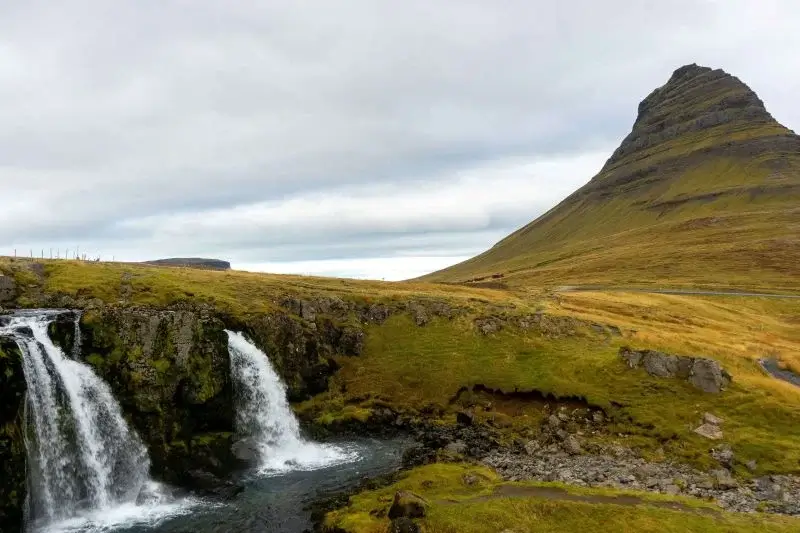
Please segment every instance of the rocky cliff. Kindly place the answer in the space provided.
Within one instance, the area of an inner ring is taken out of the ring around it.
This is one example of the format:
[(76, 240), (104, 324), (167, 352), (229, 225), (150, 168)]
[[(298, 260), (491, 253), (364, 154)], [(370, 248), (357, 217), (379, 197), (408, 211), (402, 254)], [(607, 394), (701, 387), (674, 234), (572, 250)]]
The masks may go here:
[[(333, 355), (358, 355), (364, 334), (357, 325), (341, 323), (355, 310), (338, 299), (324, 298), (316, 301), (286, 300), (287, 310), (233, 317), (205, 305), (179, 305), (166, 308), (103, 305), (80, 312), (81, 355), (112, 388), (126, 415), (148, 446), (153, 463), (153, 475), (172, 483), (191, 486), (198, 470), (224, 479), (239, 466), (230, 449), (234, 441), (234, 393), (231, 381), (226, 328), (245, 332), (267, 354), (286, 383), (291, 400), (301, 400), (327, 389), (328, 379), (337, 368)], [(72, 352), (75, 341), (73, 316), (65, 315), (51, 325), (50, 334), (66, 351)], [(319, 312), (333, 313), (339, 318)]]
[(0, 531), (18, 531), (22, 518), (22, 509), (26, 494), (25, 467), (25, 449), (23, 433), (23, 406), (26, 387), (22, 365), (22, 356), (15, 342), (9, 339), (0, 337), (0, 479)]

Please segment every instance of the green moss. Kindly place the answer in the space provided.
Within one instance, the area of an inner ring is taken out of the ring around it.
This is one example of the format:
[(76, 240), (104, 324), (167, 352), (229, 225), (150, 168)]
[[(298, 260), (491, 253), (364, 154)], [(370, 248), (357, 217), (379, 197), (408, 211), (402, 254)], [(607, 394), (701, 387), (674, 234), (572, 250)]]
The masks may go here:
[(151, 364), (160, 374), (166, 374), (169, 370), (172, 365), (169, 359), (165, 358), (155, 359)]
[(354, 405), (347, 405), (333, 412), (327, 411), (317, 416), (314, 420), (315, 423), (325, 426), (329, 426), (339, 424), (344, 424), (355, 421), (362, 423), (367, 422), (372, 415), (372, 410)]

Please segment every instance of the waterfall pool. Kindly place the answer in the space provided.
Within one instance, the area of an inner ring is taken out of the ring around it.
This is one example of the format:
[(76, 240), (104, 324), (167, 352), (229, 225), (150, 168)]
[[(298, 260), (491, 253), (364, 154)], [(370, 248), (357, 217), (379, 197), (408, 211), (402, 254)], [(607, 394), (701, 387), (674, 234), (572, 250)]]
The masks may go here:
[(342, 443), (345, 447), (358, 450), (358, 455), (352, 462), (338, 463), (313, 470), (285, 471), (266, 476), (256, 475), (242, 481), (246, 489), (233, 500), (227, 503), (189, 502), (154, 510), (149, 515), (132, 513), (127, 517), (119, 511), (119, 520), (83, 524), (70, 529), (44, 530), (49, 533), (300, 533), (312, 527), (310, 504), (320, 498), (356, 484), (364, 477), (373, 477), (392, 471), (400, 465), (403, 451), (410, 444), (404, 440), (379, 441), (366, 439)]

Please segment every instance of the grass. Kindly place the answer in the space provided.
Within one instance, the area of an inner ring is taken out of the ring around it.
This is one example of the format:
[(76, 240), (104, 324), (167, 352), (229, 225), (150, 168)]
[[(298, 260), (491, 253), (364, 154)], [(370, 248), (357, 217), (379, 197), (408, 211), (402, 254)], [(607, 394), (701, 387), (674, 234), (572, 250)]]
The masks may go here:
[[(128, 263), (101, 263), (61, 260), (33, 260), (0, 258), (0, 272), (15, 276), (19, 285), (31, 287), (40, 285), (47, 294), (60, 294), (88, 299), (97, 298), (109, 303), (122, 302), (126, 304), (164, 306), (185, 301), (204, 302), (226, 311), (236, 313), (263, 312), (274, 310), (282, 297), (289, 295), (296, 297), (336, 296), (348, 300), (380, 302), (413, 298), (433, 298), (468, 305), (474, 300), (503, 303), (512, 302), (517, 299), (506, 293), (476, 288), (458, 287), (427, 283), (398, 283), (304, 276), (266, 274), (237, 271), (220, 271), (156, 266)], [(44, 264), (45, 276), (43, 282), (26, 267), (33, 263)]]
[[(687, 532), (710, 533), (747, 532), (791, 532), (800, 527), (800, 520), (786, 517), (724, 513), (710, 503), (693, 499), (624, 491), (567, 487), (551, 483), (503, 483), (492, 471), (485, 468), (459, 464), (433, 464), (412, 470), (391, 486), (362, 493), (352, 497), (348, 506), (328, 514), (325, 523), (328, 528), (338, 528), (349, 533), (381, 533), (387, 531), (388, 519), (383, 517), (391, 504), (394, 493), (399, 490), (411, 491), (426, 499), (429, 505), (425, 518), (419, 521), (426, 533), (480, 533), (488, 531), (547, 532), (599, 531), (610, 532)], [(634, 495), (641, 499), (640, 505), (620, 505), (612, 503), (591, 503), (530, 497), (500, 497), (497, 489), (512, 486), (516, 488), (537, 487), (563, 488), (568, 493), (600, 499), (611, 496)], [(680, 511), (657, 507), (665, 503), (677, 504), (685, 509)]]

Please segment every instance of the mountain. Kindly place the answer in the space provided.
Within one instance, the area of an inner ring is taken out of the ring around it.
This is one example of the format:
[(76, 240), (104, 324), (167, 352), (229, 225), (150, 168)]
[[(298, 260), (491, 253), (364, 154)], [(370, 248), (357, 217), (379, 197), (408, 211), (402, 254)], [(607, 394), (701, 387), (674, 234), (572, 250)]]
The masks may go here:
[(199, 258), (166, 258), (144, 262), (147, 264), (162, 266), (174, 266), (205, 269), (216, 270), (228, 270), (231, 268), (231, 264), (227, 261), (217, 259)]
[(601, 284), (606, 285), (653, 285), (800, 289), (800, 136), (778, 123), (767, 111), (762, 101), (746, 84), (726, 72), (692, 64), (678, 68), (663, 87), (657, 88), (639, 104), (638, 115), (631, 131), (596, 176), (547, 213), (508, 236), (479, 256), (421, 278), (428, 281), (467, 283), (502, 283), (508, 286)]

